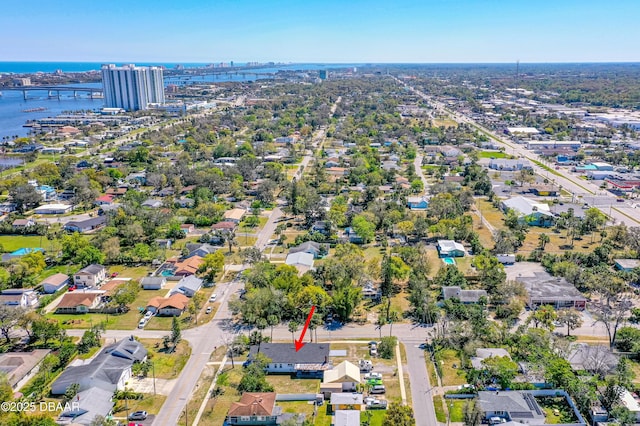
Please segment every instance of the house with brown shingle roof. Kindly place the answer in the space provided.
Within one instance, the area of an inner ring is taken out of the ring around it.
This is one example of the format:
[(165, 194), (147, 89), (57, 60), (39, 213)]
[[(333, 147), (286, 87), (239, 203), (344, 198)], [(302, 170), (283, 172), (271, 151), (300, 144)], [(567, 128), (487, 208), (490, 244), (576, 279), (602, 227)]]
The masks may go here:
[(146, 309), (160, 316), (180, 316), (186, 309), (189, 302), (189, 298), (180, 293), (175, 293), (168, 298), (160, 297), (155, 297), (149, 300)]
[(203, 258), (199, 256), (193, 256), (186, 259), (175, 264), (174, 276), (184, 276), (193, 275), (196, 273), (203, 262)]
[(68, 293), (64, 295), (56, 308), (55, 314), (72, 313), (87, 313), (91, 309), (97, 308), (100, 304), (103, 293), (102, 291), (96, 292), (90, 292), (76, 291), (78, 292)]
[(241, 397), (240, 401), (233, 403), (228, 412), (226, 420), (226, 424), (231, 425), (277, 425), (278, 416), (281, 414), (281, 408), (275, 405), (276, 394), (274, 392), (256, 393), (245, 392)]

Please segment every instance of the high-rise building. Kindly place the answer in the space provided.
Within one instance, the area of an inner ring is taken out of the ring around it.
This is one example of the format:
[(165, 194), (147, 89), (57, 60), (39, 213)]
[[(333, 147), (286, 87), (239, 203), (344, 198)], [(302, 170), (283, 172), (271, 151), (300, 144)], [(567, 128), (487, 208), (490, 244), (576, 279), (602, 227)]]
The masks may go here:
[(112, 108), (122, 108), (128, 111), (133, 111), (147, 109), (150, 104), (162, 104), (165, 102), (164, 93), (163, 70), (159, 67), (138, 67), (132, 64), (126, 65), (119, 67), (113, 64), (102, 65), (103, 94), (104, 93), (105, 106)]

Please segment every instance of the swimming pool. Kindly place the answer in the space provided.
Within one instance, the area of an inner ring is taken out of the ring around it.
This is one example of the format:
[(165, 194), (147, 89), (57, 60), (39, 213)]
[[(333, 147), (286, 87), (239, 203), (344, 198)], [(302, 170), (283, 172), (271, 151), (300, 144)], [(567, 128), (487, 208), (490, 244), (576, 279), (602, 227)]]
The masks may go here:
[(164, 269), (160, 274), (160, 275), (165, 277), (172, 276), (173, 276), (173, 271), (169, 269)]
[(450, 265), (454, 265), (456, 264), (454, 259), (449, 257), (445, 257), (441, 259), (445, 264)]
[(42, 251), (40, 252), (45, 251), (41, 248), (21, 248), (11, 253), (12, 256), (23, 256), (33, 252)]

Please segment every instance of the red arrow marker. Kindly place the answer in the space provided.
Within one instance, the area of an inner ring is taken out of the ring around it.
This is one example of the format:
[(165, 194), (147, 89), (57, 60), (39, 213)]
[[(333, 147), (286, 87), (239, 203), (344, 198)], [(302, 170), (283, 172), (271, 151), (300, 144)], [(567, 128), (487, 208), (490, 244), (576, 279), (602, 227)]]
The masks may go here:
[(295, 340), (295, 349), (297, 353), (302, 347), (303, 347), (305, 343), (303, 341), (304, 336), (308, 328), (314, 312), (315, 311), (315, 307), (316, 306), (312, 305), (304, 326), (301, 333), (299, 340)]

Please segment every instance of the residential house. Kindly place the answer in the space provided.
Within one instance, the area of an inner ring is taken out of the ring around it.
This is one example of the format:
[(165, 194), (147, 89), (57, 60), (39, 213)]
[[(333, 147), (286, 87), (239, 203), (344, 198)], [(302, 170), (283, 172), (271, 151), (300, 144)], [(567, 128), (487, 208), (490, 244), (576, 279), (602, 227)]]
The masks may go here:
[(614, 259), (614, 262), (615, 268), (621, 271), (630, 272), (637, 268), (640, 268), (640, 259)]
[(261, 353), (271, 360), (264, 370), (268, 373), (272, 373), (295, 374), (299, 377), (318, 378), (322, 378), (324, 371), (332, 367), (329, 362), (329, 343), (307, 343), (297, 352), (293, 343), (263, 343), (259, 346), (255, 345), (251, 346), (248, 358), (249, 363), (255, 357), (257, 353)]
[(330, 225), (328, 222), (324, 221), (316, 221), (312, 226), (310, 231), (313, 232), (318, 232), (324, 235), (329, 235), (330, 231)]
[(550, 305), (557, 309), (564, 308), (574, 308), (580, 310), (585, 310), (587, 299), (577, 290), (575, 286), (564, 279), (560, 277), (554, 277), (545, 272), (536, 272), (531, 276), (525, 277), (520, 275), (516, 280), (524, 284), (528, 294), (527, 305), (532, 309), (536, 309), (541, 306), (546, 305)]
[(359, 367), (347, 361), (343, 361), (332, 369), (324, 371), (322, 384), (321, 387), (326, 384), (340, 384), (340, 388), (339, 392), (355, 392), (357, 385), (361, 383), (360, 371)]
[(371, 282), (368, 282), (363, 286), (362, 291), (362, 297), (366, 299), (379, 300), (381, 297), (381, 290), (377, 287)]
[(95, 424), (94, 419), (98, 416), (105, 418), (109, 417), (112, 413), (114, 404), (113, 399), (113, 391), (103, 389), (99, 387), (92, 387), (85, 390), (78, 392), (74, 400), (75, 404), (71, 404), (62, 412), (58, 418), (57, 423), (65, 425), (68, 424), (88, 426)]
[(465, 253), (465, 250), (463, 245), (452, 240), (438, 240), (436, 247), (440, 257), (464, 257)]
[(173, 202), (182, 208), (190, 208), (194, 206), (195, 204), (195, 200), (191, 198), (184, 197), (180, 197)]
[(158, 199), (147, 199), (140, 205), (143, 207), (151, 208), (155, 209), (159, 208), (163, 206), (163, 201)]
[(0, 372), (6, 374), (7, 379), (13, 390), (17, 391), (34, 375), (38, 372), (40, 364), (44, 357), (50, 353), (50, 349), (35, 349), (29, 352), (9, 352), (0, 354)]
[(349, 169), (342, 167), (327, 167), (326, 170), (327, 175), (332, 176), (330, 177), (338, 178), (347, 176), (349, 173)]
[(229, 409), (226, 419), (225, 425), (235, 426), (252, 425), (269, 426), (278, 424), (278, 419), (282, 412), (281, 407), (275, 406), (276, 395), (274, 392), (262, 393), (251, 393), (247, 392), (242, 394), (240, 401), (233, 403)]
[(188, 256), (186, 258), (194, 257), (195, 256), (204, 257), (208, 254), (213, 253), (219, 248), (209, 244), (203, 243), (187, 243), (185, 246), (189, 252)]
[(408, 197), (407, 202), (407, 206), (412, 210), (426, 210), (428, 206), (428, 201), (423, 197), (411, 196), (413, 197)]
[(31, 219), (17, 219), (12, 222), (12, 225), (13, 229), (18, 230), (23, 229), (37, 225), (35, 221)]
[(141, 185), (145, 185), (146, 183), (146, 173), (147, 172), (143, 171), (142, 172), (132, 173), (128, 175), (125, 179), (126, 182), (129, 182)]
[(155, 239), (154, 241), (160, 249), (171, 249), (172, 244), (172, 240), (170, 239)]
[(330, 398), (329, 409), (331, 412), (335, 412), (339, 410), (362, 410), (364, 405), (362, 393), (354, 393), (332, 393)]
[(327, 245), (323, 245), (323, 244), (311, 241), (308, 241), (296, 246), (289, 249), (289, 254), (296, 253), (307, 253), (312, 254), (314, 258), (319, 258), (328, 253), (328, 249)]
[(291, 253), (287, 255), (285, 262), (288, 265), (294, 266), (298, 271), (299, 275), (301, 275), (313, 268), (314, 262), (314, 255), (310, 253), (304, 252), (298, 252), (294, 253)]
[(140, 284), (144, 290), (158, 290), (163, 289), (166, 283), (166, 277), (162, 276), (154, 276), (150, 277), (145, 277), (141, 279)]
[(485, 368), (482, 362), (487, 359), (492, 358), (499, 358), (506, 357), (511, 359), (510, 354), (505, 349), (501, 348), (477, 348), (476, 351), (476, 355), (470, 359), (472, 365), (474, 369), (480, 370)]
[(465, 304), (478, 303), (482, 297), (487, 297), (487, 293), (486, 290), (464, 290), (457, 286), (446, 286), (442, 288), (443, 299), (446, 300), (454, 298), (459, 300), (461, 303)]
[(185, 234), (193, 233), (196, 229), (196, 228), (194, 224), (181, 224), (180, 227), (181, 230), (185, 232)]
[(104, 292), (100, 291), (84, 292), (86, 291), (77, 291), (64, 294), (61, 299), (56, 308), (55, 314), (65, 314), (88, 313), (90, 310), (98, 308), (101, 302)]
[(132, 367), (134, 363), (146, 361), (147, 351), (142, 344), (131, 336), (105, 347), (90, 361), (84, 364), (67, 367), (51, 386), (51, 395), (63, 395), (72, 384), (78, 383), (80, 392), (95, 387), (112, 392), (124, 389), (126, 383), (132, 376)]
[(45, 204), (34, 209), (34, 214), (49, 215), (54, 215), (65, 214), (73, 210), (73, 206), (65, 204)]
[(337, 410), (332, 417), (332, 426), (361, 426), (360, 419), (361, 412), (358, 408), (353, 410)]
[(640, 422), (640, 399), (634, 394), (633, 394), (626, 389), (622, 389), (620, 397), (620, 404), (630, 411), (635, 418), (635, 422), (638, 423)]
[(566, 391), (557, 389), (550, 389), (548, 390), (514, 391), (479, 391), (476, 401), (484, 420), (488, 421), (493, 418), (499, 418), (506, 421), (503, 425), (510, 424), (507, 422), (517, 422), (530, 425), (547, 425), (545, 413), (536, 400), (536, 397), (563, 397), (571, 409), (576, 420), (571, 423), (572, 426), (586, 426), (587, 424), (583, 417), (577, 409), (575, 404)]
[(146, 310), (160, 316), (179, 316), (187, 309), (189, 302), (189, 298), (183, 294), (179, 293), (174, 293), (167, 298), (159, 297), (155, 297), (149, 300), (146, 307)]
[(572, 345), (571, 350), (567, 358), (567, 360), (575, 371), (586, 371), (593, 374), (606, 374), (615, 370), (619, 363), (618, 357), (612, 353), (611, 349), (607, 346), (601, 345), (591, 345), (584, 343), (577, 343)]
[(502, 202), (502, 209), (506, 212), (510, 209), (516, 212), (522, 221), (530, 225), (547, 227), (553, 225), (554, 216), (550, 211), (549, 205), (544, 203), (539, 203), (532, 199), (521, 196), (516, 196)]
[(395, 170), (400, 170), (401, 166), (395, 161), (390, 160), (386, 160), (381, 162), (381, 168), (386, 171)]
[(190, 275), (182, 278), (174, 287), (170, 292), (170, 296), (171, 295), (178, 293), (182, 294), (188, 297), (192, 297), (202, 286), (203, 280), (194, 276), (195, 275)]
[(340, 159), (336, 157), (330, 157), (325, 161), (324, 166), (326, 168), (336, 167), (340, 166)]
[(105, 225), (107, 220), (105, 216), (99, 216), (93, 217), (83, 220), (79, 221), (71, 221), (66, 223), (63, 229), (69, 232), (76, 232), (83, 233), (98, 229)]
[(105, 194), (95, 199), (94, 205), (95, 203), (97, 206), (110, 205), (113, 203), (116, 196), (113, 194)]
[(343, 239), (344, 239), (351, 243), (356, 244), (363, 244), (364, 241), (362, 237), (359, 235), (357, 233), (353, 228), (349, 227), (348, 227), (344, 229)]
[(512, 265), (516, 262), (516, 258), (515, 254), (497, 254), (496, 257), (498, 261), (504, 265)]
[(225, 212), (223, 216), (223, 220), (232, 222), (237, 223), (241, 222), (243, 217), (246, 213), (246, 209), (235, 208)]
[(74, 284), (78, 287), (95, 287), (99, 284), (106, 279), (106, 269), (104, 266), (96, 264), (92, 264), (77, 272), (74, 276)]
[(124, 196), (128, 190), (128, 186), (121, 186), (123, 187), (112, 188), (108, 188), (105, 192), (106, 195), (111, 195), (115, 197), (113, 198), (119, 198)]
[(175, 268), (173, 272), (173, 276), (184, 276), (182, 277), (190, 276), (196, 274), (203, 262), (203, 258), (199, 256), (192, 256), (180, 261), (175, 263)]
[(0, 291), (0, 305), (12, 307), (17, 307), (27, 309), (35, 308), (38, 304), (38, 294), (31, 288), (11, 288)]
[(46, 278), (38, 284), (42, 287), (42, 291), (47, 294), (52, 294), (62, 289), (69, 283), (70, 279), (68, 275), (60, 273), (56, 273)]
[(211, 228), (214, 231), (223, 231), (230, 232), (236, 229), (238, 225), (238, 223), (231, 221), (222, 221), (212, 225)]

